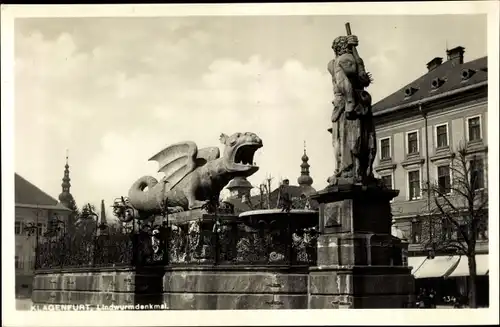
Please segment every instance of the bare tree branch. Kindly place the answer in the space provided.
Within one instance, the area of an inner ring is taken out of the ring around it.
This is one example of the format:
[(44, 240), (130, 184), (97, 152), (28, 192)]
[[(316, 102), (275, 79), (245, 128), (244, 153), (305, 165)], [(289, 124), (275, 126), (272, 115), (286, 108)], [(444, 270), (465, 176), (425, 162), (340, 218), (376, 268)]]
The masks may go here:
[(458, 149), (449, 166), (450, 179), (447, 185), (445, 180), (427, 181), (427, 188), (423, 191), (428, 192), (429, 200), (429, 208), (424, 209), (428, 216), (428, 237), (423, 233), (420, 243), (431, 245), (433, 249), (448, 250), (454, 250), (466, 256), (475, 255), (475, 249), (478, 235), (484, 231), (487, 220), (488, 196), (486, 190), (476, 190), (482, 186), (484, 175), (484, 166), (476, 155), (471, 155), (465, 145)]

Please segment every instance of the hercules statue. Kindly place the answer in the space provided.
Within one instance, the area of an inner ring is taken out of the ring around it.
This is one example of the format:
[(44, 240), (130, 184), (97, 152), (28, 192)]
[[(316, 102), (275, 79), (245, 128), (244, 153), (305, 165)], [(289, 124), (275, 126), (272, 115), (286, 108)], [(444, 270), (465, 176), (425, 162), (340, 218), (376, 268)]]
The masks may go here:
[(348, 36), (339, 36), (333, 41), (332, 48), (336, 57), (328, 63), (328, 70), (332, 77), (334, 95), (332, 119), (332, 132), (335, 166), (335, 174), (328, 179), (330, 185), (349, 183), (368, 183), (374, 180), (373, 173), (373, 164), (376, 153), (376, 138), (371, 108), (371, 95), (363, 89), (372, 83), (371, 75), (365, 71), (363, 60), (359, 56), (356, 49), (358, 42), (356, 35), (351, 35), (349, 24), (346, 24)]

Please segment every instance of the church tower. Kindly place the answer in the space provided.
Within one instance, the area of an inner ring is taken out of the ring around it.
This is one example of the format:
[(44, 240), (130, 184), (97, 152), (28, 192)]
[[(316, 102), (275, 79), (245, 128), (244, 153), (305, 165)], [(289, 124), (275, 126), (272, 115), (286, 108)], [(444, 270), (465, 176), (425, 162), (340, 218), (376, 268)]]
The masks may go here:
[(74, 199), (71, 193), (70, 192), (71, 182), (70, 175), (68, 159), (68, 152), (66, 155), (66, 161), (64, 173), (61, 186), (62, 186), (62, 191), (58, 198), (61, 203), (62, 204), (69, 209), (74, 210), (76, 209), (76, 207)]
[(305, 142), (304, 140), (304, 153), (301, 159), (302, 159), (302, 164), (300, 165), (301, 169), (301, 175), (299, 176), (297, 181), (300, 186), (307, 186), (311, 187), (313, 183), (313, 180), (310, 174), (309, 170), (310, 166), (308, 163), (309, 157), (307, 156)]
[(301, 157), (302, 162), (300, 166), (301, 168), (301, 174), (298, 178), (297, 181), (299, 186), (303, 190), (302, 193), (307, 195), (316, 191), (315, 190), (312, 186), (313, 182), (312, 176), (311, 178), (310, 173), (309, 169), (311, 167), (310, 166), (308, 162), (309, 158), (307, 155), (306, 150), (306, 144), (304, 140), (304, 152), (302, 158)]

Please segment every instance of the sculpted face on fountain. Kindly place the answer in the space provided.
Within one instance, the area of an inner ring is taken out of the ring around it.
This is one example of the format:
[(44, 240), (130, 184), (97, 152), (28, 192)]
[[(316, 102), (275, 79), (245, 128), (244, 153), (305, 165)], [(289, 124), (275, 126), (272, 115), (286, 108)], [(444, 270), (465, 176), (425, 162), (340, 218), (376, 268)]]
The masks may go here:
[(243, 133), (235, 133), (230, 136), (221, 133), (220, 142), (225, 145), (224, 152), (222, 157), (225, 165), (228, 170), (237, 173), (238, 176), (249, 176), (258, 171), (259, 167), (255, 165), (254, 158), (255, 152), (263, 146), (262, 140), (254, 133), (250, 132)]

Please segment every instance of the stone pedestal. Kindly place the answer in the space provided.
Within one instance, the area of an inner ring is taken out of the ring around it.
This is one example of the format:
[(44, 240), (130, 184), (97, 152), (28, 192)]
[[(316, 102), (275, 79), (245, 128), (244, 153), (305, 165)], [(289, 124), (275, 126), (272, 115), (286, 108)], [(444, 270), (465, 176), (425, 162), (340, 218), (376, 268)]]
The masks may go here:
[(397, 308), (408, 307), (412, 300), (414, 289), (414, 281), (410, 268), (404, 265), (402, 253), (404, 247), (399, 239), (391, 236), (391, 211), (390, 200), (396, 196), (399, 191), (386, 189), (376, 186), (368, 186), (348, 184), (330, 187), (310, 197), (320, 203), (320, 234), (317, 246), (317, 266), (310, 269), (309, 309), (346, 308)]

